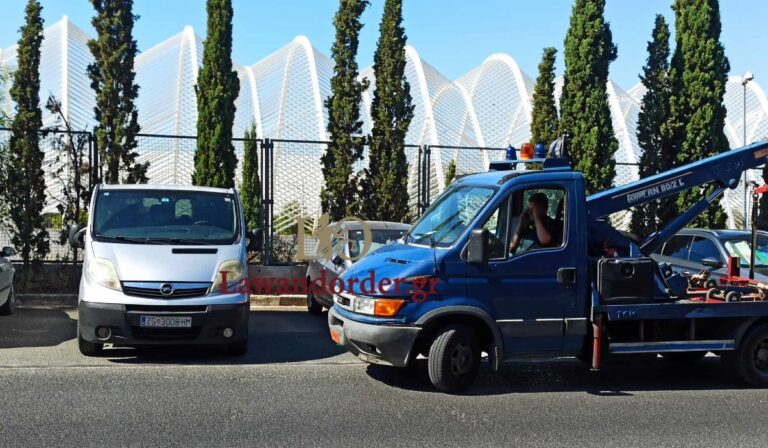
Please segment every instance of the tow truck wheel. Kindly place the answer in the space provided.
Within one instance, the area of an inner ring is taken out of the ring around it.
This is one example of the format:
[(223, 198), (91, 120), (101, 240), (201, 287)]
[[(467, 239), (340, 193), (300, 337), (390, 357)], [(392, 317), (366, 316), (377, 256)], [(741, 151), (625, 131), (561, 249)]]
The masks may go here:
[(312, 315), (320, 315), (322, 312), (323, 306), (315, 300), (313, 292), (308, 287), (306, 300), (308, 313)]
[(469, 388), (475, 380), (479, 370), (481, 353), (476, 336), (470, 327), (462, 325), (449, 325), (442, 329), (432, 343), (429, 351), (428, 362), (428, 371), (430, 380), (435, 387), (444, 392), (454, 393), (463, 391)]
[(731, 291), (726, 294), (725, 299), (727, 303), (739, 302), (741, 299), (741, 295), (739, 292), (735, 291)]
[(734, 362), (738, 376), (743, 380), (749, 384), (756, 387), (768, 387), (768, 324), (763, 324), (754, 328), (743, 338), (735, 355)]
[(83, 355), (88, 356), (96, 356), (100, 355), (103, 351), (103, 344), (99, 343), (93, 343), (86, 340), (82, 338), (79, 325), (78, 326), (77, 332), (78, 342), (78, 346), (79, 350)]

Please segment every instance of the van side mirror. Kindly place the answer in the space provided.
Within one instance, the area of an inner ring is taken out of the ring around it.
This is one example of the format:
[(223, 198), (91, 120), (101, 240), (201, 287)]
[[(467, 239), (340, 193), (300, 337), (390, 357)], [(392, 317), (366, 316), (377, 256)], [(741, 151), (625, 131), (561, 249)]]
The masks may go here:
[(489, 240), (489, 233), (486, 228), (472, 230), (469, 239), (467, 247), (467, 255), (466, 259), (468, 264), (486, 264), (488, 260)]
[(0, 256), (5, 257), (10, 257), (17, 254), (16, 250), (12, 247), (8, 246), (4, 247), (3, 247), (1, 253), (0, 251)]
[(84, 238), (86, 227), (84, 227), (79, 224), (72, 224), (69, 228), (68, 238), (70, 245), (73, 249), (84, 248)]
[(707, 257), (701, 260), (701, 264), (707, 267), (713, 268), (718, 269), (716, 268), (721, 268), (723, 265), (720, 260), (718, 260), (712, 257)]
[(263, 232), (261, 228), (257, 228), (248, 232), (247, 237), (248, 241), (246, 250), (249, 252), (261, 252), (263, 247), (263, 238), (264, 240)]

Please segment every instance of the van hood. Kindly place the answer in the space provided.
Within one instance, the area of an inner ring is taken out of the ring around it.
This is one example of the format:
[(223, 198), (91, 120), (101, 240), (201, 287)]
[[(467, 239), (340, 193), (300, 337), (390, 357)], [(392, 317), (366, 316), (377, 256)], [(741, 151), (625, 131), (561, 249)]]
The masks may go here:
[[(396, 242), (383, 246), (374, 252), (367, 255), (355, 263), (340, 276), (347, 289), (350, 284), (350, 279), (357, 277), (358, 281), (351, 282), (352, 289), (347, 291), (357, 294), (371, 295), (369, 291), (361, 291), (361, 284), (370, 285), (371, 281), (363, 284), (362, 280), (369, 279), (373, 276), (373, 283), (378, 284), (384, 277), (391, 281), (417, 275), (432, 275), (434, 271), (433, 249), (428, 247), (403, 244)], [(436, 250), (437, 263), (440, 264), (442, 258), (446, 251)], [(377, 291), (374, 295), (394, 295), (383, 291)]]
[[(205, 246), (191, 246), (107, 243), (91, 241), (94, 256), (111, 260), (121, 281), (194, 282), (211, 282), (214, 277), (214, 272), (223, 261), (231, 259), (240, 259), (239, 245)], [(191, 251), (216, 250), (216, 253), (176, 253), (175, 252), (184, 251)]]

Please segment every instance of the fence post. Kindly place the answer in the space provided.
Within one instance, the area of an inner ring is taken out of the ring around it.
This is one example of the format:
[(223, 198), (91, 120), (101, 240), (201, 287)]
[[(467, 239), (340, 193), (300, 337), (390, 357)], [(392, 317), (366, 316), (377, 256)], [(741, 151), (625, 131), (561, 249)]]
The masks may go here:
[(419, 215), (423, 214), (423, 213), (429, 205), (430, 197), (429, 186), (430, 188), (430, 170), (431, 148), (427, 145), (419, 146), (419, 160), (420, 166), (418, 180), (418, 205)]
[(272, 252), (273, 218), (273, 169), (272, 155), (274, 144), (269, 138), (263, 138), (261, 145), (261, 166), (262, 194), (261, 203), (263, 226), (264, 241), (263, 250), (263, 264), (267, 265), (271, 264)]

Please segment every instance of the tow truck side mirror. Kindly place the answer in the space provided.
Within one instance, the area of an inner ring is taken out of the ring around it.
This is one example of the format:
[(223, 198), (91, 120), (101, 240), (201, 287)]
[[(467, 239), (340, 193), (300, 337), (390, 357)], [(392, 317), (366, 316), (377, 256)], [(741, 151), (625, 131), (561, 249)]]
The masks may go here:
[(257, 228), (248, 232), (247, 237), (248, 241), (246, 249), (249, 252), (260, 252), (263, 247), (263, 232), (261, 228)]
[(721, 268), (723, 265), (721, 261), (716, 259), (712, 257), (708, 257), (701, 260), (701, 264), (707, 267), (713, 268), (718, 269), (716, 268)]
[(483, 228), (481, 229), (473, 229), (470, 235), (467, 247), (467, 255), (466, 259), (468, 264), (487, 264), (488, 258), (489, 234), (487, 229)]
[(70, 246), (74, 249), (84, 248), (84, 237), (86, 228), (77, 223), (73, 224), (69, 227), (68, 238)]

